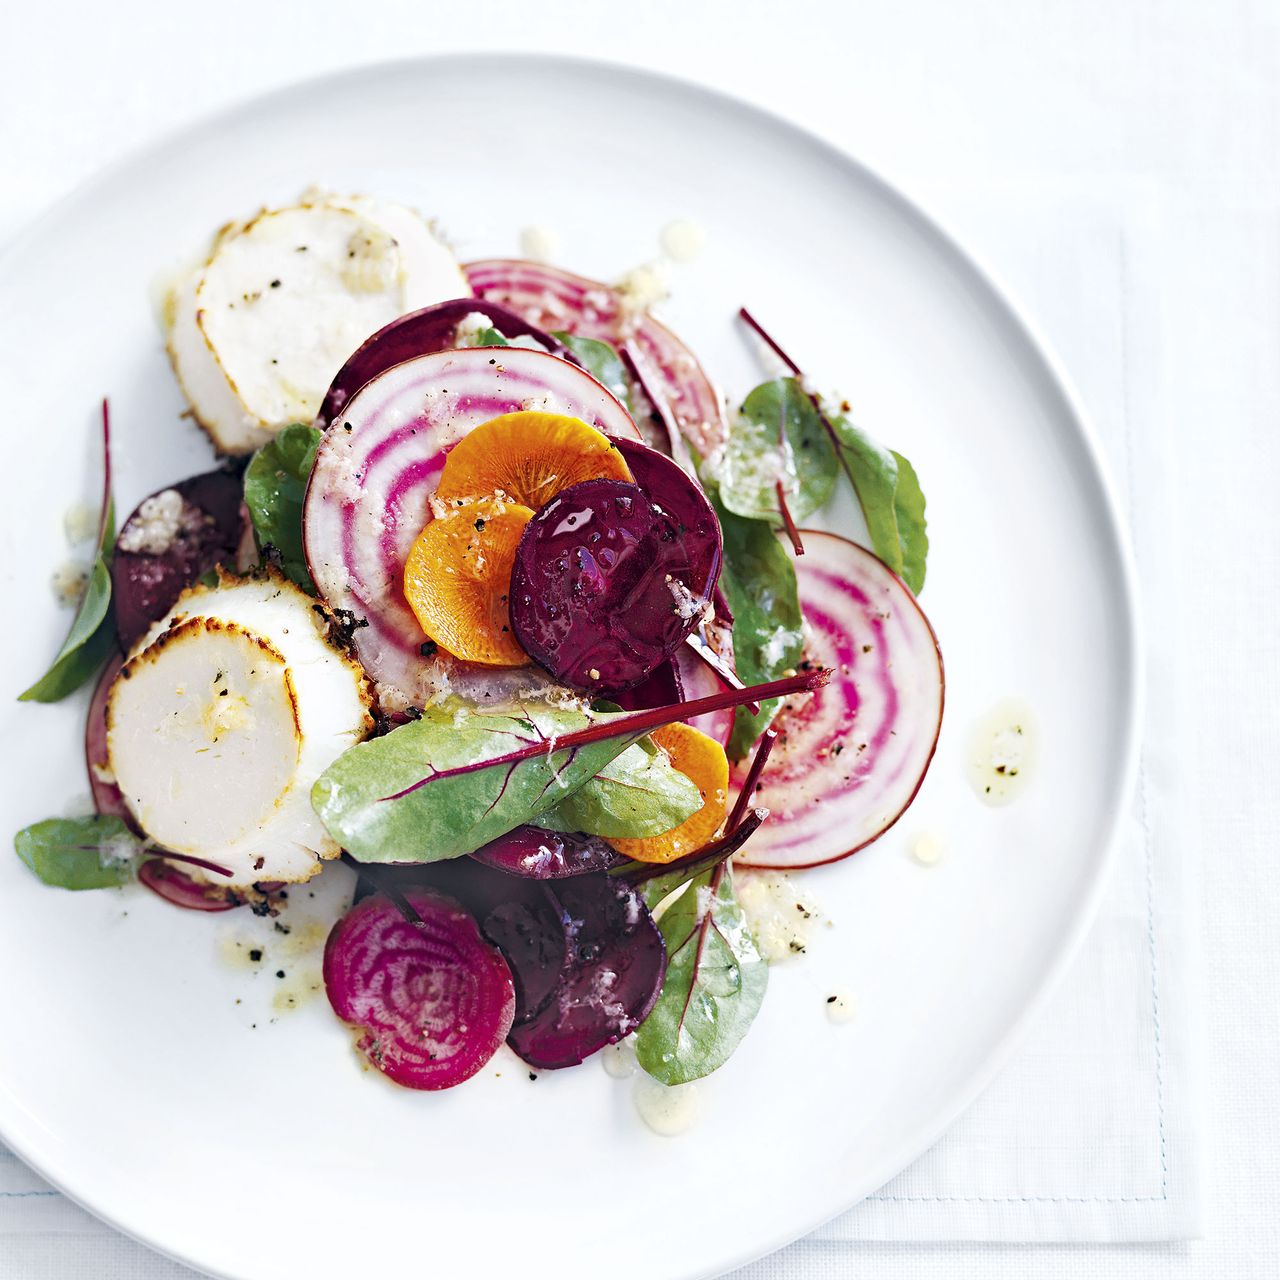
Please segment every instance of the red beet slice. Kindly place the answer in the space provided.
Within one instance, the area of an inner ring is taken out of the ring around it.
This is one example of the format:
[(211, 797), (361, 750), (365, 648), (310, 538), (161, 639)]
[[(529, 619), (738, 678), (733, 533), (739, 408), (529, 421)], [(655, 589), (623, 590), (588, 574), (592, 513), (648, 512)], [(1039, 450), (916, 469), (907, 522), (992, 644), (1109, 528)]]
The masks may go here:
[[(112, 564), (112, 582), (117, 628), (122, 646), (127, 652), (151, 625), (167, 613), (183, 590), (220, 563), (233, 567), (243, 532), (241, 508), (242, 480), (238, 473), (222, 469), (183, 480), (148, 497), (121, 527)], [(166, 521), (148, 521), (143, 509), (172, 489), (182, 497), (181, 511), (171, 529)], [(126, 550), (136, 539), (142, 549)]]
[(538, 880), (555, 879), (606, 870), (625, 861), (624, 857), (598, 837), (569, 833), (559, 833), (532, 826), (521, 826), (473, 852), (470, 857), (487, 866), (512, 876)]
[(478, 920), (482, 934), (502, 951), (511, 970), (516, 993), (516, 1023), (527, 1019), (543, 1009), (557, 985), (568, 958), (569, 921), (557, 899), (537, 880), (500, 871), (465, 858), (419, 867), (377, 868), (362, 875), (357, 886), (356, 902), (381, 891), (392, 898), (415, 887), (454, 897)]
[(524, 260), (495, 259), (465, 264), (464, 271), (476, 296), (499, 302), (520, 312), (531, 323), (555, 330), (568, 330), (579, 336), (603, 340), (618, 346), (641, 374), (646, 391), (655, 402), (660, 401), (659, 416), (672, 421), (700, 455), (707, 456), (724, 440), (727, 429), (722, 399), (688, 347), (647, 311), (637, 315), (626, 306), (617, 288), (548, 265)]
[(620, 880), (603, 875), (574, 877), (556, 884), (554, 893), (572, 921), (569, 962), (551, 1000), (538, 1015), (512, 1029), (508, 1043), (531, 1066), (550, 1069), (576, 1065), (606, 1045), (617, 1042), (637, 1028), (655, 1004), (665, 974), (666, 954), (662, 936), (638, 893)]
[(535, 891), (497, 906), (481, 920), (481, 930), (485, 937), (501, 950), (511, 969), (516, 991), (515, 1026), (527, 1022), (545, 1009), (557, 990), (569, 958), (570, 922), (562, 907), (548, 887), (530, 884)]
[(457, 325), (468, 315), (480, 312), (506, 338), (528, 337), (536, 341), (548, 351), (579, 365), (579, 360), (552, 335), (526, 321), (520, 314), (498, 303), (479, 298), (465, 297), (443, 302), (412, 312), (389, 323), (366, 340), (343, 365), (330, 386), (315, 421), (316, 427), (326, 428), (342, 410), (351, 397), (374, 378), (398, 364), (422, 355), (455, 348)]
[(692, 572), (713, 586), (718, 580), (722, 556), (722, 534), (715, 512), (701, 487), (671, 458), (638, 441), (618, 438), (614, 443), (626, 462), (636, 484), (678, 522), (688, 553)]
[(397, 1084), (432, 1091), (458, 1085), (477, 1073), (492, 1057), (511, 1028), (515, 1010), (515, 994), (511, 972), (499, 952), (481, 937), (475, 922), (456, 900), (422, 889), (408, 889), (402, 897), (419, 919), (412, 923), (390, 899), (380, 893), (362, 900), (335, 925), (326, 944), (323, 967), (326, 991), (337, 1017), (363, 1031), (356, 1045), (369, 1061)]
[(139, 882), (173, 905), (186, 909), (208, 912), (226, 911), (242, 905), (243, 900), (228, 888), (197, 881), (161, 858), (152, 858), (143, 862), (138, 873)]
[(836, 861), (870, 844), (901, 817), (920, 788), (936, 748), (944, 707), (944, 670), (937, 637), (907, 585), (870, 552), (837, 534), (804, 530), (805, 555), (795, 561), (800, 599), (806, 622), (806, 658), (832, 672), (832, 681), (809, 698), (784, 705), (775, 723), (779, 739), (752, 802), (769, 808), (770, 820), (739, 859), (740, 865), (784, 871)]
[(634, 687), (670, 656), (701, 621), (719, 566), (718, 529), (715, 555), (709, 555), (706, 540), (695, 533), (688, 536), (680, 520), (636, 485), (613, 480), (588, 480), (567, 488), (543, 507), (525, 528), (517, 552), (510, 593), (512, 628), (524, 649), (556, 678), (579, 689), (603, 693)]

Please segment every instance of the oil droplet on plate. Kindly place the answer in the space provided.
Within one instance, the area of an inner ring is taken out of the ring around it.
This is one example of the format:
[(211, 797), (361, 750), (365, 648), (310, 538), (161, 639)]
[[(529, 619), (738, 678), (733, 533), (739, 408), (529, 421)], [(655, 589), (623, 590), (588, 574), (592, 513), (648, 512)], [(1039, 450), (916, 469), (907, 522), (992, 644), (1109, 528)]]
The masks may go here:
[(695, 1126), (701, 1114), (701, 1099), (697, 1085), (692, 1083), (667, 1086), (645, 1073), (641, 1073), (637, 1076), (634, 1088), (634, 1100), (636, 1109), (644, 1123), (654, 1132), (662, 1136), (678, 1136), (687, 1132)]
[(1022, 793), (1034, 771), (1038, 750), (1038, 736), (1035, 717), (1026, 703), (1019, 699), (1008, 698), (995, 705), (975, 726), (971, 736), (967, 760), (967, 769), (971, 786), (980, 800), (993, 807), (1007, 806)]

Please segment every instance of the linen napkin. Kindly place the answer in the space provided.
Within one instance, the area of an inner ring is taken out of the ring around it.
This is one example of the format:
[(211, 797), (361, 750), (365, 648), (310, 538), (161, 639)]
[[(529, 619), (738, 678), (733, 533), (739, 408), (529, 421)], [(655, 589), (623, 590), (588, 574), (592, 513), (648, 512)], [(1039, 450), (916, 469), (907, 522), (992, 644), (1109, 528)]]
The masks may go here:
[[(1195, 1049), (1195, 937), (1185, 854), (1179, 843), (1176, 677), (1167, 646), (1148, 643), (1148, 694), (1142, 767), (1100, 914), (1080, 956), (1011, 1064), (934, 1148), (880, 1191), (795, 1246), (740, 1272), (742, 1280), (806, 1273), (815, 1247), (839, 1267), (840, 1243), (859, 1241), (1146, 1241), (1184, 1239), (1198, 1234), (1200, 1218), (1199, 1121)], [(1006, 281), (1057, 350), (1088, 406), (1134, 535), (1148, 639), (1170, 633), (1175, 621), (1164, 535), (1168, 509), (1168, 451), (1162, 438), (1160, 304), (1162, 229), (1158, 202), (1139, 186), (1103, 199), (1081, 196), (1062, 183), (1036, 182), (970, 189), (916, 189)], [(33, 1277), (57, 1238), (58, 1275), (174, 1280), (194, 1273), (127, 1240), (71, 1204), (0, 1147), (0, 1272)]]

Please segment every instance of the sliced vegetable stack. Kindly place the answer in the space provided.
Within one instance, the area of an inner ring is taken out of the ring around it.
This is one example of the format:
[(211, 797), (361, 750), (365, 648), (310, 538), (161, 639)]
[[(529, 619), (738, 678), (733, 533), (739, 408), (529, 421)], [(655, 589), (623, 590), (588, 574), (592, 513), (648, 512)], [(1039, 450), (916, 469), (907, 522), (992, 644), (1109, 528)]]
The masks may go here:
[[(108, 469), (90, 590), (54, 668), (23, 697), (52, 701), (101, 672), (90, 706), (84, 745), (96, 814), (38, 823), (18, 834), (18, 854), (45, 882), (79, 890), (139, 881), (170, 903), (202, 911), (280, 909), (284, 886), (308, 879), (339, 854), (357, 871), (356, 903), (330, 932), (323, 963), (328, 999), (368, 1064), (411, 1089), (443, 1089), (472, 1078), (504, 1043), (533, 1068), (561, 1069), (631, 1035), (644, 1070), (670, 1085), (716, 1070), (746, 1036), (767, 988), (768, 969), (735, 892), (732, 864), (787, 869), (836, 860), (875, 840), (912, 801), (931, 759), (942, 711), (943, 673), (935, 637), (917, 602), (927, 549), (923, 499), (913, 467), (852, 424), (847, 404), (828, 404), (749, 314), (743, 319), (784, 368), (729, 413), (692, 353), (629, 292), (539, 264), (495, 259), (461, 268), (410, 211), (357, 198), (320, 197), (229, 229), (186, 291), (172, 345), (178, 373), (199, 386), (196, 411), (216, 441), (250, 461), (177, 482), (145, 499), (114, 536)], [(196, 360), (190, 298), (236, 291), (253, 306), (257, 271), (288, 273), (288, 290), (252, 323), (220, 317), (213, 351), (247, 372), (243, 391)], [(801, 526), (847, 481), (864, 514), (871, 548)], [(303, 421), (288, 423), (290, 384), (243, 341), (287, 321)], [(304, 270), (282, 256), (282, 237), (314, 229), (319, 257)], [(472, 291), (381, 321), (449, 282)], [(333, 379), (321, 396), (309, 348)]]

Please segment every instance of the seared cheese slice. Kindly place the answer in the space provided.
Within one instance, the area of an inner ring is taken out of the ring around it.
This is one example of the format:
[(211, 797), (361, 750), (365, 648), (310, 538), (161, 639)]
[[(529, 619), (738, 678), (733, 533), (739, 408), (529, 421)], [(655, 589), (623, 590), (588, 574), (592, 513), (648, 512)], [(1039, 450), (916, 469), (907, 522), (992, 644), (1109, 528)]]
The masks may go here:
[(207, 874), (212, 883), (246, 886), (262, 881), (301, 882), (340, 851), (312, 809), (309, 791), (320, 774), (339, 754), (366, 736), (372, 726), (369, 688), (358, 663), (330, 641), (327, 622), (311, 598), (278, 574), (240, 579), (224, 576), (216, 587), (191, 587), (137, 645), (109, 691), (107, 709), (109, 766), (133, 816), (147, 835), (163, 848), (203, 858), (231, 871), (231, 878)]
[(433, 303), (470, 294), (470, 288), (453, 255), (418, 214), (404, 206), (358, 197), (316, 196), (291, 207), (264, 211), (247, 223), (228, 225), (218, 236), (208, 261), (177, 286), (167, 312), (172, 318), (167, 349), (195, 417), (223, 454), (252, 452), (288, 423), (312, 421), (334, 376), (353, 351), (375, 331), (401, 315)]

